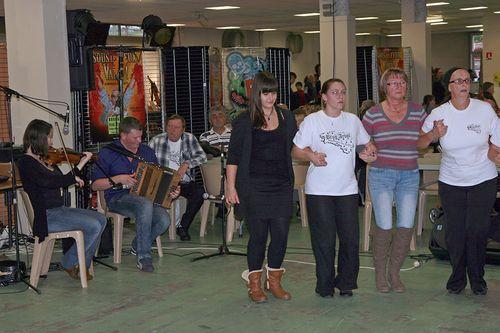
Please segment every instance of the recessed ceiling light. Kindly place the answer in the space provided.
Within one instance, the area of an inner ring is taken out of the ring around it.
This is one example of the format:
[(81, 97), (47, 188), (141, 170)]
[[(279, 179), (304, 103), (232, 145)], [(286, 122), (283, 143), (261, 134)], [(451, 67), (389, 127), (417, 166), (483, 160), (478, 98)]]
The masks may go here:
[(362, 32), (360, 33), (356, 33), (356, 36), (360, 36), (371, 35), (371, 33), (367, 32)]
[(177, 23), (169, 23), (171, 24), (167, 24), (167, 26), (172, 27), (182, 27), (186, 25), (187, 24)]
[(441, 22), (438, 22), (430, 23), (430, 25), (445, 25), (449, 23), (447, 22), (443, 22), (445, 21)]
[(205, 9), (210, 10), (225, 10), (238, 9), (241, 7), (235, 6), (216, 6), (212, 7), (205, 7)]
[(255, 29), (255, 31), (259, 32), (274, 31), (278, 29), (270, 28), (263, 28), (259, 29)]
[(494, 11), (495, 14), (500, 14), (500, 11)]
[(304, 31), (304, 33), (309, 34), (318, 34), (321, 32), (319, 31)]
[(441, 22), (444, 20), (441, 18), (437, 19), (428, 19), (427, 18), (426, 23), (434, 23)]
[(401, 34), (388, 34), (390, 35), (385, 35), (388, 37), (401, 37)]
[(357, 17), (354, 19), (358, 21), (369, 20), (374, 20), (379, 18), (380, 17), (375, 17), (371, 16), (373, 17)]
[(386, 22), (391, 23), (398, 22), (402, 22), (402, 19), (388, 19), (390, 20), (386, 20)]
[(484, 26), (481, 24), (477, 24), (479, 25), (470, 25), (464, 26), (467, 28), (481, 28)]
[(487, 9), (489, 7), (483, 6), (479, 6), (477, 7), (472, 7), (460, 8), (461, 11), (479, 10), (483, 9)]
[(216, 27), (216, 29), (221, 30), (235, 29), (239, 29), (241, 27), (235, 26), (227, 26), (223, 27)]
[(321, 14), (317, 12), (313, 12), (315, 13), (306, 13), (298, 14), (294, 14), (294, 16), (299, 17), (303, 17), (318, 16)]
[(428, 7), (435, 6), (448, 5), (451, 3), (445, 2), (436, 2), (432, 3), (427, 3), (426, 6)]

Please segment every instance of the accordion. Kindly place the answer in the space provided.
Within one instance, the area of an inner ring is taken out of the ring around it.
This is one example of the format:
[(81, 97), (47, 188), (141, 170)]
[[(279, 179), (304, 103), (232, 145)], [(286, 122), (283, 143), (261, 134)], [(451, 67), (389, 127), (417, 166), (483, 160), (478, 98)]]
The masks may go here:
[(136, 174), (137, 183), (130, 189), (130, 193), (136, 195), (146, 197), (155, 203), (165, 208), (170, 208), (172, 200), (169, 193), (178, 186), (181, 177), (176, 170), (141, 161), (139, 161)]

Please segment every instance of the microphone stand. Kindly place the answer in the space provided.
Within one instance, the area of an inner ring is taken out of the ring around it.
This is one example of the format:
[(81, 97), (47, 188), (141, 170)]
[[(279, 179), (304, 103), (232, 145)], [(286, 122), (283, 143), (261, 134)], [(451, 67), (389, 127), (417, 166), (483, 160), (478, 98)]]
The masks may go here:
[[(38, 294), (41, 294), (41, 291), (25, 280), (26, 276), (21, 271), (21, 265), (19, 247), (19, 236), (18, 223), (17, 219), (19, 215), (18, 208), (16, 170), (14, 158), (13, 143), (11, 146), (11, 177), (12, 181), (11, 185), (12, 195), (11, 193), (12, 204), (14, 207), (14, 215), (16, 219), (16, 223), (14, 225), (14, 231), (16, 240), (15, 244), (16, 262), (16, 272), (14, 275), (14, 283), (22, 282)], [(34, 101), (7, 87), (0, 86), (0, 90), (4, 93), (7, 101), (8, 127), (9, 127), (9, 142), (13, 142), (13, 134), (11, 108), (11, 99), (12, 95), (25, 100), (43, 109), (47, 110), (52, 114), (57, 116), (63, 120), (65, 117), (50, 109)], [(11, 225), (13, 221), (9, 221)], [(10, 233), (13, 230), (9, 230)]]
[(226, 171), (224, 154), (225, 155), (224, 149), (222, 143), (221, 145), (220, 166), (221, 170), (220, 177), (220, 192), (216, 199), (222, 200), (222, 221), (221, 225), (222, 243), (218, 248), (218, 252), (212, 254), (200, 256), (190, 260), (193, 262), (204, 259), (208, 259), (214, 257), (228, 255), (246, 256), (246, 254), (244, 253), (231, 252), (227, 245), (225, 227), (227, 220), (225, 209), (226, 208), (225, 201), (225, 171)]

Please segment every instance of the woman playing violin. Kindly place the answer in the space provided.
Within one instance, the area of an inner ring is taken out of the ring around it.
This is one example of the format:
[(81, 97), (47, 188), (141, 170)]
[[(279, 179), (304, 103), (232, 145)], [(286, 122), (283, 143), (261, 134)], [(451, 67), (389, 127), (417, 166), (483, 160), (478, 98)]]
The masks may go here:
[[(75, 175), (75, 171), (63, 174), (57, 165), (50, 166), (46, 161), (49, 148), (53, 142), (53, 132), (52, 125), (42, 120), (36, 119), (28, 124), (23, 137), (23, 145), (25, 153), (18, 162), (19, 170), (24, 189), (28, 195), (34, 210), (33, 233), (38, 237), (41, 243), (50, 232), (57, 232), (73, 230), (81, 230), (84, 236), (87, 276), (88, 281), (91, 277), (88, 272), (94, 252), (106, 223), (106, 218), (101, 214), (95, 211), (63, 206), (63, 200), (60, 189), (72, 185), (83, 186), (84, 182), (81, 178)], [(79, 279), (79, 271), (76, 244), (73, 245), (62, 258), (62, 265), (64, 269), (72, 278)], [(76, 171), (80, 171), (91, 158), (92, 154), (86, 152), (75, 167)]]

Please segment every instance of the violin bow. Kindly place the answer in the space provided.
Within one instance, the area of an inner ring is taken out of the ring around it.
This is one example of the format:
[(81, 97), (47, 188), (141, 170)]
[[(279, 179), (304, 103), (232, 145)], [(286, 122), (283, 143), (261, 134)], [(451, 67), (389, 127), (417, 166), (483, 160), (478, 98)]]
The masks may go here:
[(71, 164), (68, 157), (67, 152), (64, 141), (62, 137), (61, 131), (59, 126), (57, 121), (56, 123), (55, 121), (55, 126), (57, 129), (58, 135), (60, 139), (64, 154), (67, 162), (70, 167), (70, 172), (71, 170), (72, 175), (76, 177), (76, 175), (74, 172), (73, 167), (71, 167)]

